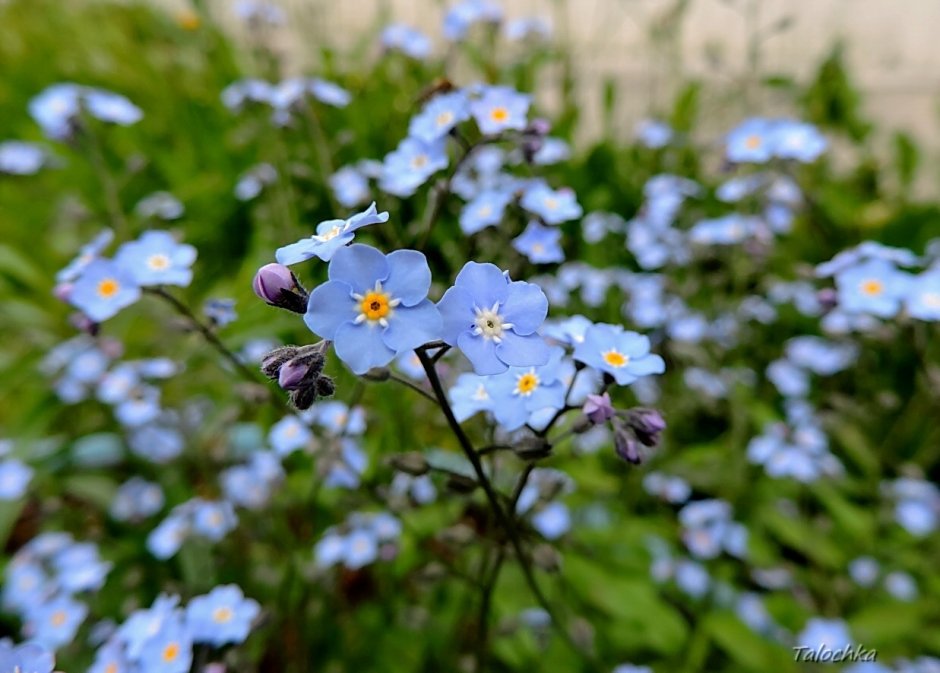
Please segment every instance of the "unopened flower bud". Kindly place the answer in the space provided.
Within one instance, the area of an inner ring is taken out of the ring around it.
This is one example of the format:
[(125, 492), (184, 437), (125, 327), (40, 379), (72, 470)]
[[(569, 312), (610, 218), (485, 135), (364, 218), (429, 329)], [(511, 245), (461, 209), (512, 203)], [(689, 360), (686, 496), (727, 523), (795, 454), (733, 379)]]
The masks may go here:
[(304, 382), (308, 375), (309, 367), (305, 364), (301, 358), (295, 358), (283, 364), (278, 373), (278, 385), (285, 390), (294, 390), (300, 387)]
[(817, 293), (817, 300), (825, 312), (828, 312), (836, 308), (838, 304), (838, 292), (833, 288), (822, 288)]
[(307, 309), (308, 295), (292, 272), (286, 266), (275, 263), (270, 263), (260, 268), (253, 279), (252, 286), (256, 295), (270, 305), (303, 314)]
[(68, 303), (73, 287), (73, 283), (58, 283), (53, 289), (53, 295), (59, 300)]
[(261, 370), (267, 378), (274, 380), (278, 379), (280, 368), (288, 361), (292, 359), (298, 354), (299, 348), (294, 346), (286, 346), (272, 350), (263, 357), (261, 363)]
[(650, 447), (656, 447), (660, 443), (661, 433), (666, 427), (666, 423), (659, 410), (639, 407), (629, 410), (627, 418), (627, 423), (633, 430), (638, 440), (644, 445)]
[(544, 437), (534, 436), (529, 436), (523, 438), (513, 446), (513, 451), (521, 458), (531, 460), (543, 458), (549, 455), (552, 447)]
[(583, 406), (582, 410), (585, 415), (593, 423), (597, 425), (605, 423), (615, 415), (615, 411), (612, 405), (610, 397), (608, 393), (605, 392), (599, 395), (591, 394), (587, 396), (587, 400)]
[(632, 464), (638, 464), (642, 462), (643, 456), (642, 446), (630, 428), (618, 420), (614, 424), (614, 445), (615, 451), (620, 458)]

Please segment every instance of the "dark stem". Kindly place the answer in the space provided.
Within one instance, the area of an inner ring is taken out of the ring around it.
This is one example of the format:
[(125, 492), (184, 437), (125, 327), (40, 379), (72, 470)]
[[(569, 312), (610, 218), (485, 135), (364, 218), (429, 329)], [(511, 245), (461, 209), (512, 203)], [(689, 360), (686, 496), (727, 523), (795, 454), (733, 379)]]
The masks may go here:
[(487, 669), (487, 659), (489, 647), (490, 623), (490, 616), (492, 604), (492, 597), (505, 557), (504, 547), (500, 546), (497, 551), (494, 562), (487, 573), (487, 563), (483, 562), (483, 573), (484, 577), (481, 588), (481, 597), (478, 618), (478, 635), (476, 647), (475, 670), (479, 673), (484, 673)]

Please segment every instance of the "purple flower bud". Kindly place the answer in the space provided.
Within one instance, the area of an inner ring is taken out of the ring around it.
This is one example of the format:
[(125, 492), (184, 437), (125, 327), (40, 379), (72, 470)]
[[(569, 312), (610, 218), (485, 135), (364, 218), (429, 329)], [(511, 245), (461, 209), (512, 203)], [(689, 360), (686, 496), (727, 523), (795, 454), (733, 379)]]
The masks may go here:
[(551, 128), (551, 123), (549, 120), (542, 118), (534, 118), (529, 124), (525, 132), (528, 133), (544, 136), (550, 132)]
[(818, 291), (817, 295), (817, 299), (824, 311), (829, 312), (838, 306), (838, 296), (837, 291), (833, 288), (823, 288)]
[(592, 423), (598, 425), (606, 422), (614, 416), (615, 412), (609, 394), (606, 392), (600, 395), (590, 394), (582, 409), (583, 413), (590, 419)]
[(304, 383), (310, 369), (308, 364), (299, 359), (294, 359), (283, 364), (278, 371), (278, 385), (285, 390), (293, 390), (298, 388)]
[(285, 266), (277, 263), (270, 263), (260, 268), (253, 279), (252, 286), (256, 295), (270, 305), (299, 313), (305, 313), (307, 309), (307, 293), (300, 285), (293, 273)]
[(633, 434), (624, 426), (615, 427), (614, 438), (615, 451), (620, 458), (632, 464), (638, 464), (642, 462), (643, 456), (643, 450), (640, 443)]
[(58, 283), (53, 289), (53, 295), (59, 300), (68, 303), (73, 287), (73, 283)]
[(652, 448), (659, 444), (662, 431), (666, 429), (666, 423), (661, 413), (655, 409), (638, 407), (628, 411), (627, 423), (634, 432), (638, 440), (644, 445)]

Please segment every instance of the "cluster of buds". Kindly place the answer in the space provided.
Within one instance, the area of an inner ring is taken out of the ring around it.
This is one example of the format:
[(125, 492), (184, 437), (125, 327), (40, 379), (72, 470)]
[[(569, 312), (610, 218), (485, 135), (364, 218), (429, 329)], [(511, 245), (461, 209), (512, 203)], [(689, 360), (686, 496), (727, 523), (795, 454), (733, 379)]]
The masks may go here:
[(605, 393), (598, 395), (589, 395), (582, 409), (584, 416), (576, 428), (582, 432), (596, 425), (610, 423), (614, 433), (614, 447), (618, 456), (629, 463), (638, 464), (642, 462), (649, 452), (660, 444), (662, 433), (667, 426), (661, 413), (655, 409), (640, 407), (624, 410), (618, 410), (613, 407), (609, 394)]
[(321, 341), (316, 344), (303, 346), (286, 346), (277, 348), (269, 352), (262, 360), (261, 369), (265, 376), (277, 382), (280, 387), (289, 392), (291, 402), (298, 410), (306, 410), (319, 398), (332, 396), (335, 390), (333, 379), (322, 374), (326, 361), (326, 352), (330, 345), (330, 341)]
[(544, 139), (552, 129), (550, 123), (544, 119), (538, 118), (531, 121), (529, 125), (521, 132), (520, 148), (527, 163), (532, 163), (535, 156), (542, 147), (544, 143)]
[(271, 263), (259, 268), (253, 280), (252, 286), (256, 295), (270, 305), (304, 315), (307, 310), (308, 300), (308, 294), (294, 274), (286, 266), (275, 263)]

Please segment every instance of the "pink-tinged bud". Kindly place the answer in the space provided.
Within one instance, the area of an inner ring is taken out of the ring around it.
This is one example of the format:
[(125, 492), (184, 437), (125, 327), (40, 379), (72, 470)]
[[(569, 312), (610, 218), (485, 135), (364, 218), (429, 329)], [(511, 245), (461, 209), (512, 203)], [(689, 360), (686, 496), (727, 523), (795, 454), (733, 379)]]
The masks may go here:
[(589, 394), (582, 409), (583, 413), (595, 424), (601, 424), (606, 422), (612, 418), (615, 414), (609, 394), (605, 392), (601, 395)]
[(286, 266), (276, 263), (270, 263), (260, 268), (253, 279), (252, 288), (256, 295), (270, 305), (299, 313), (306, 313), (308, 296), (293, 274)]
[(549, 120), (542, 118), (534, 118), (529, 124), (526, 130), (528, 132), (543, 136), (548, 134), (551, 129), (551, 123)]
[(817, 299), (824, 311), (829, 312), (838, 306), (838, 292), (833, 288), (822, 288), (817, 293)]
[(53, 295), (61, 301), (68, 303), (73, 287), (73, 283), (58, 283), (53, 289)]
[[(285, 390), (295, 390), (305, 382), (311, 367), (299, 358), (287, 362), (282, 365), (278, 373), (278, 385)], [(320, 360), (320, 367), (322, 370), (322, 357)]]

